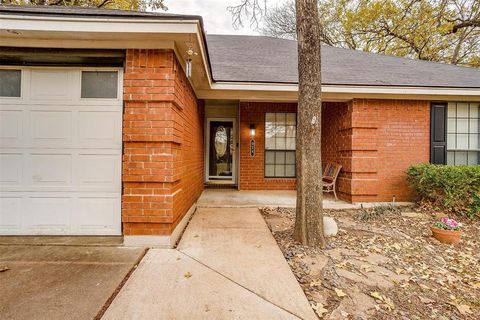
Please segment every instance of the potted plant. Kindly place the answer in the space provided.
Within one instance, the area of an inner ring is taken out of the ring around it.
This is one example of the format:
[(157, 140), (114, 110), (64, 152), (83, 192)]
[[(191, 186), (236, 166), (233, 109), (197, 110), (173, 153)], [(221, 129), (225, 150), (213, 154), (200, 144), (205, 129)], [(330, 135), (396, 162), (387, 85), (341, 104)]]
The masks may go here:
[(458, 222), (453, 219), (449, 219), (448, 217), (444, 217), (439, 221), (435, 222), (431, 229), (434, 237), (439, 241), (443, 243), (450, 244), (455, 244), (459, 243), (462, 233), (461, 229), (462, 227), (461, 223)]

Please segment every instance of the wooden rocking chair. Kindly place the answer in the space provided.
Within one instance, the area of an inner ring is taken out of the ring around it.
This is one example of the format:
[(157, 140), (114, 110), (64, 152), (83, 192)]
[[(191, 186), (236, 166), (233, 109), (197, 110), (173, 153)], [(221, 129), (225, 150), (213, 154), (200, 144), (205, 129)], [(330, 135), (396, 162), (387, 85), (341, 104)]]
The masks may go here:
[(324, 170), (322, 179), (323, 181), (323, 192), (333, 192), (336, 200), (337, 199), (338, 200), (336, 193), (336, 181), (340, 172), (342, 167), (340, 164), (334, 163), (327, 163)]

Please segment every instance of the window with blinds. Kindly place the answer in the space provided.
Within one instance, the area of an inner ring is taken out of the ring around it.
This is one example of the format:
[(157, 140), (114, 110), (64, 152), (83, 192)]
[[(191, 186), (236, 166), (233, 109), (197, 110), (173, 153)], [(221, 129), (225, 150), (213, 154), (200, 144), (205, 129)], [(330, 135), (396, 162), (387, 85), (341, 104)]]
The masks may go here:
[(480, 164), (480, 107), (480, 103), (456, 102), (448, 102), (447, 129), (447, 164), (454, 165), (476, 165)]
[(296, 132), (296, 113), (266, 113), (265, 118), (265, 177), (288, 178), (292, 178), (296, 176), (295, 168)]

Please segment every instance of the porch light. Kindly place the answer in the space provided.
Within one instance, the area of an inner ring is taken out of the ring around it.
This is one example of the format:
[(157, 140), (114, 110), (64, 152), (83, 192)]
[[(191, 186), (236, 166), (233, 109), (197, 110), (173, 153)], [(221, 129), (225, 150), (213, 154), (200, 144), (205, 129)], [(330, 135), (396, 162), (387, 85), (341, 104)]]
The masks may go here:
[(250, 124), (250, 136), (253, 137), (255, 136), (255, 124)]
[(192, 74), (192, 58), (198, 54), (194, 49), (192, 40), (190, 38), (190, 41), (186, 43), (187, 47), (187, 49), (185, 53), (185, 61), (186, 65), (185, 72), (187, 77), (190, 78), (191, 78)]
[(192, 75), (192, 60), (191, 58), (187, 58), (186, 61), (186, 75), (189, 79)]

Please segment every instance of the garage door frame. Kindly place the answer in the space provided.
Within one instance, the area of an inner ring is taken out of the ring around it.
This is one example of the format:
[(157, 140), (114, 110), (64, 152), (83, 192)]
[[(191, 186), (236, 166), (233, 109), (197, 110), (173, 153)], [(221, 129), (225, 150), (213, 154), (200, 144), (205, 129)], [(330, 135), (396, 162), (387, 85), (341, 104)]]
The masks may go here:
[[(51, 186), (41, 183), (36, 187), (25, 183), (25, 164), (22, 165), (21, 184), (6, 184), (2, 182), (0, 188), (0, 196), (4, 199), (17, 199), (23, 197), (48, 199), (53, 189), (59, 192), (59, 200), (66, 199), (82, 199), (82, 201), (71, 200), (69, 205), (72, 209), (67, 227), (60, 225), (47, 226), (31, 225), (35, 221), (41, 221), (41, 216), (35, 216), (34, 212), (38, 207), (30, 205), (27, 210), (24, 202), (19, 210), (23, 212), (20, 227), (10, 222), (7, 214), (13, 210), (8, 201), (0, 203), (0, 234), (5, 235), (118, 235), (122, 234), (121, 223), (122, 158), (123, 84), (123, 69), (115, 67), (88, 67), (0, 66), (0, 69), (8, 69), (21, 70), (21, 97), (0, 97), (0, 111), (14, 111), (21, 114), (21, 139), (27, 139), (26, 130), (32, 130), (31, 115), (25, 115), (26, 110), (36, 109), (44, 112), (64, 110), (69, 107), (73, 113), (97, 113), (114, 114), (114, 142), (115, 148), (101, 146), (106, 142), (98, 138), (97, 145), (80, 146), (85, 142), (79, 138), (75, 142), (75, 134), (80, 135), (80, 129), (74, 127), (80, 125), (72, 120), (72, 132), (70, 144), (64, 146), (63, 150), (84, 149), (93, 156), (115, 157), (114, 165), (115, 185), (107, 186), (100, 183), (92, 187), (87, 185), (82, 181), (83, 185), (73, 185), (77, 171), (75, 165), (70, 167), (72, 184), (71, 188), (63, 186)], [(80, 97), (81, 71), (118, 71), (117, 98), (105, 99), (86, 99)], [(40, 74), (42, 70), (48, 73), (63, 72), (67, 71), (70, 89), (68, 102), (57, 97), (34, 99), (31, 89), (33, 74)], [(0, 150), (13, 153), (20, 151), (27, 152), (25, 147), (27, 142), (23, 141), (22, 149), (0, 137)], [(102, 206), (115, 212), (108, 216), (113, 220), (101, 226), (95, 224), (102, 212)], [(86, 219), (89, 221), (78, 221), (78, 214), (82, 212), (86, 214), (79, 219)], [(61, 147), (55, 150), (51, 149), (52, 154), (63, 151)], [(82, 169), (88, 165), (80, 163)], [(109, 116), (104, 118), (110, 121)], [(22, 152), (22, 162), (24, 157)]]

